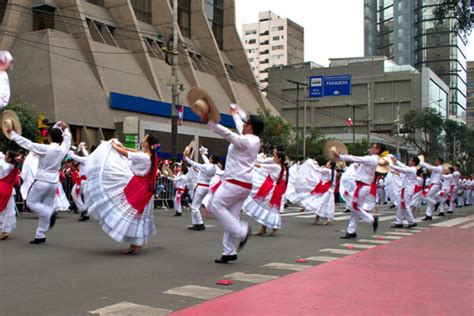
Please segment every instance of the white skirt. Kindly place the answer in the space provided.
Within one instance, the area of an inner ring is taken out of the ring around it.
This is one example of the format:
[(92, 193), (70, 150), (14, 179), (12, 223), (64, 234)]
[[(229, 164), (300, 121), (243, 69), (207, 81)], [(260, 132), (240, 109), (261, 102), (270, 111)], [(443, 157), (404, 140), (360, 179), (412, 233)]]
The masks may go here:
[(423, 190), (413, 194), (411, 199), (410, 206), (416, 208), (420, 208), (422, 203), (422, 194)]
[(305, 209), (313, 212), (320, 217), (330, 220), (334, 218), (335, 207), (334, 194), (332, 188), (326, 192), (321, 194), (314, 194), (308, 193), (305, 198), (302, 199), (302, 204)]
[(152, 197), (140, 216), (136, 209), (129, 204), (124, 193), (124, 189), (127, 185), (133, 176), (130, 166), (130, 161), (126, 158), (122, 156), (112, 147), (110, 142), (103, 142), (89, 157), (86, 166), (86, 175), (88, 179), (84, 192), (85, 201), (90, 215), (99, 221), (100, 226), (109, 236), (118, 242), (141, 246), (147, 243), (148, 237), (156, 232), (153, 216), (153, 199)]
[(70, 204), (64, 191), (63, 187), (61, 183), (58, 183), (57, 188), (57, 192), (55, 193), (54, 206), (54, 211), (69, 211)]

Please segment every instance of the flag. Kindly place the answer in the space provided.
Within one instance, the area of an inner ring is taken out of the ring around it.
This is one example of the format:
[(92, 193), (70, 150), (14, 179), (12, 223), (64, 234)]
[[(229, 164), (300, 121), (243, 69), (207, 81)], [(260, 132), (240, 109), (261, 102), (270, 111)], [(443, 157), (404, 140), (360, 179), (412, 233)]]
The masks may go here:
[(345, 121), (349, 126), (353, 126), (353, 122), (351, 118), (350, 117), (345, 120)]
[(177, 121), (178, 126), (181, 126), (183, 121), (183, 105), (179, 105), (178, 112), (178, 123)]

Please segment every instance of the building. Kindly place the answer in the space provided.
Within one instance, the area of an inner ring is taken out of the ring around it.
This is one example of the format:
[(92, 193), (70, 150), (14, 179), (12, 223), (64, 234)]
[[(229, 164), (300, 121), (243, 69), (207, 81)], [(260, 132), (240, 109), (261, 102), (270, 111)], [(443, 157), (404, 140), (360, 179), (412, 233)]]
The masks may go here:
[(468, 127), (474, 129), (474, 61), (468, 61), (467, 64), (467, 115), (466, 122)]
[(448, 19), (443, 25), (437, 25), (434, 19), (433, 10), (439, 5), (437, 0), (364, 0), (365, 56), (386, 56), (399, 64), (409, 64), (418, 69), (429, 67), (450, 87), (449, 108), (449, 118), (465, 121), (466, 109), (466, 40), (455, 29), (456, 18)]
[[(92, 145), (97, 144), (103, 139), (131, 134), (140, 138), (147, 132), (155, 133), (160, 138), (163, 155), (171, 151), (171, 85), (176, 79), (172, 77), (170, 64), (172, 45), (172, 1), (134, 0), (39, 0), (35, 1), (1, 1), (0, 14), (2, 29), (0, 36), (0, 48), (10, 50), (16, 61), (16, 65), (10, 76), (12, 99), (21, 97), (39, 107), (39, 111), (51, 121), (63, 120), (71, 124), (75, 143), (83, 140)], [(262, 96), (256, 84), (252, 71), (235, 26), (235, 0), (178, 0), (179, 31), (178, 36), (178, 76), (181, 100), (184, 105), (184, 121), (178, 132), (178, 146), (180, 150), (193, 138), (212, 150), (218, 149), (220, 154), (225, 154), (226, 149), (225, 142), (209, 131), (190, 110), (185, 100), (186, 93), (192, 86), (199, 86), (211, 92), (223, 115), (222, 124), (233, 127), (233, 119), (228, 114), (228, 105), (234, 101), (250, 112), (265, 108), (274, 110)]]
[[(335, 137), (348, 142), (361, 140), (365, 138), (378, 139), (393, 148), (394, 144), (393, 139), (384, 137), (396, 134), (397, 109), (403, 122), (403, 115), (411, 109), (422, 107), (432, 107), (445, 117), (448, 101), (449, 87), (432, 71), (424, 66), (420, 71), (409, 65), (398, 65), (384, 57), (363, 57), (354, 58), (330, 59), (330, 66), (325, 68), (317, 67), (311, 63), (274, 67), (269, 70), (269, 84), (267, 88), (267, 97), (287, 121), (301, 131), (306, 127), (306, 131), (311, 128), (317, 128), (328, 137)], [(307, 85), (311, 76), (330, 76), (343, 74), (351, 75), (351, 91), (350, 96), (333, 96), (316, 99), (308, 97)], [(352, 121), (354, 129), (350, 128), (346, 121), (350, 117)], [(301, 82), (298, 92), (296, 82)], [(402, 124), (400, 132), (404, 133)], [(371, 134), (367, 135), (370, 128)]]
[(259, 22), (243, 25), (242, 34), (244, 46), (255, 77), (263, 89), (267, 86), (268, 76), (267, 69), (275, 65), (283, 65), (300, 63), (304, 61), (304, 28), (295, 23), (289, 19), (280, 17), (271, 11), (259, 12)]

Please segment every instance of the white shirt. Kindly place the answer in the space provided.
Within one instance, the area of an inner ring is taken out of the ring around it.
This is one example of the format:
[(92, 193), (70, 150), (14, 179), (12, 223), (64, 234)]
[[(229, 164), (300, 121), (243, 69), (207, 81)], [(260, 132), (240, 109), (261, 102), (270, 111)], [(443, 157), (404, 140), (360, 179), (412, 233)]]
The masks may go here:
[(85, 175), (84, 172), (85, 167), (84, 167), (87, 161), (88, 157), (86, 156), (79, 156), (75, 154), (71, 151), (69, 151), (68, 154), (72, 159), (80, 164), (80, 174), (81, 176)]
[(431, 171), (430, 182), (430, 184), (436, 185), (434, 184), (440, 184), (441, 180), (441, 176), (443, 171), (443, 167), (442, 165), (436, 166), (431, 165), (424, 162), (423, 162), (419, 164), (421, 165), (420, 166), (427, 169)]
[(248, 183), (252, 183), (252, 173), (260, 148), (260, 139), (256, 135), (250, 134), (240, 135), (219, 124), (209, 120), (208, 126), (211, 130), (231, 143), (228, 148), (224, 173), (223, 180), (233, 179)]
[(10, 98), (10, 87), (8, 75), (6, 71), (2, 71), (1, 73), (0, 71), (0, 109), (8, 105)]
[(451, 190), (451, 185), (453, 185), (454, 184), (453, 179), (454, 181), (453, 174), (449, 174), (447, 175), (442, 175), (443, 182), (442, 183), (442, 190), (446, 192), (450, 192)]
[(58, 171), (61, 167), (61, 163), (69, 149), (71, 145), (71, 134), (68, 128), (66, 128), (63, 134), (63, 142), (60, 144), (55, 143), (49, 144), (41, 144), (35, 143), (19, 135), (14, 131), (11, 132), (11, 140), (16, 142), (20, 146), (38, 155), (39, 159), (37, 172), (35, 176), (36, 180), (52, 183), (57, 183), (59, 180), (59, 175)]
[(407, 193), (411, 194), (414, 192), (414, 188), (417, 183), (417, 170), (415, 166), (407, 166), (402, 163), (398, 161), (397, 161), (396, 165), (391, 165), (388, 167), (402, 174), (402, 178), (401, 187), (404, 188)]
[(175, 189), (185, 189), (187, 182), (187, 176), (185, 175), (181, 172), (180, 172), (173, 178), (170, 179), (174, 182)]
[(461, 173), (457, 170), (453, 172), (453, 179), (454, 183), (453, 183), (455, 186), (459, 186), (460, 185)]
[(185, 158), (186, 162), (200, 171), (197, 177), (197, 183), (208, 184), (213, 176), (214, 176), (216, 172), (216, 168), (215, 164), (209, 162), (208, 158), (204, 155), (202, 155), (203, 159), (206, 162), (203, 164), (198, 163), (192, 160), (188, 157)]
[(379, 155), (373, 155), (360, 157), (356, 156), (348, 155), (340, 155), (340, 159), (344, 161), (351, 162), (355, 162), (360, 164), (360, 165), (355, 176), (355, 181), (360, 181), (370, 186), (374, 181), (376, 169), (378, 165), (379, 159)]

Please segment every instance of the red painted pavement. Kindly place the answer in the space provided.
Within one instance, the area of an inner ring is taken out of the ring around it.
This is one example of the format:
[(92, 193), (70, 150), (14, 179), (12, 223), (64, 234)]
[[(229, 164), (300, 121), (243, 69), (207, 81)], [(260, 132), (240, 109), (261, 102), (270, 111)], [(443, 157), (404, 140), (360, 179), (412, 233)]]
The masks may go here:
[(474, 315), (474, 229), (434, 228), (393, 242), (292, 274), (179, 311), (173, 315), (337, 315)]

